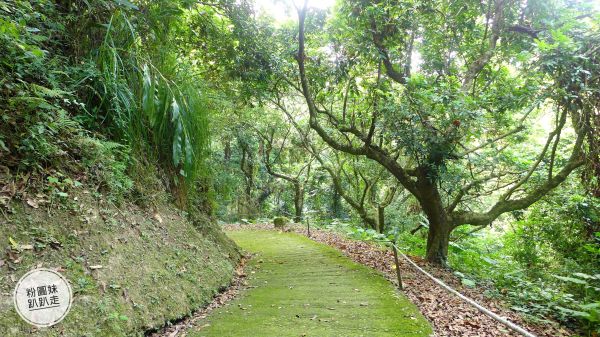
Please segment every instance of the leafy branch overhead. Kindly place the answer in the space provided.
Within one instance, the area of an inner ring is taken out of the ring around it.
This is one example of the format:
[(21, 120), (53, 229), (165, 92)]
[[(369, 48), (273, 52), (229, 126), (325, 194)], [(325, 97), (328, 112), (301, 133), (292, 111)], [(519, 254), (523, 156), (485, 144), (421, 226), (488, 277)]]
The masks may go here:
[[(410, 2), (386, 1), (343, 4), (340, 9), (342, 15), (334, 20), (329, 43), (339, 52), (327, 66), (334, 67), (352, 57), (352, 66), (324, 81), (315, 81), (312, 67), (323, 67), (324, 60), (314, 63), (310, 53), (320, 51), (307, 38), (306, 25), (309, 13), (307, 6), (298, 9), (298, 51), (295, 57), (300, 85), (299, 89), (305, 101), (311, 128), (333, 149), (373, 160), (390, 172), (419, 202), (430, 223), (427, 258), (444, 264), (450, 232), (461, 225), (486, 226), (505, 213), (526, 208), (542, 198), (585, 162), (584, 150), (590, 127), (589, 119), (594, 114), (584, 92), (597, 89), (570, 86), (564, 82), (579, 70), (559, 71), (555, 66), (570, 52), (585, 52), (592, 35), (577, 35), (586, 23), (568, 32), (561, 23), (553, 34), (543, 38), (536, 44), (509, 28), (523, 20), (536, 22), (545, 20), (510, 1), (489, 1), (488, 9), (466, 4), (457, 8), (452, 6), (435, 8)], [(531, 154), (531, 162), (524, 165), (508, 158), (520, 147), (512, 139), (535, 127), (534, 117), (545, 116), (555, 119), (544, 143)], [(343, 91), (348, 82), (359, 83), (363, 87), (352, 94), (351, 116), (347, 119), (348, 97), (324, 96), (321, 91)], [(471, 206), (473, 201), (490, 194), (497, 195), (496, 202), (484, 208)], [(419, 54), (421, 64), (412, 71), (410, 61)], [(561, 138), (567, 128), (575, 133), (566, 140)], [(511, 53), (526, 55), (531, 60), (511, 57)], [(565, 85), (575, 91), (564, 97)], [(381, 63), (387, 77), (381, 80)], [(491, 135), (489, 140), (479, 138), (485, 134)], [(466, 186), (456, 190), (457, 183)], [(544, 43), (555, 43), (551, 48)], [(487, 20), (477, 21), (483, 15)], [(563, 41), (554, 41), (560, 35)]]

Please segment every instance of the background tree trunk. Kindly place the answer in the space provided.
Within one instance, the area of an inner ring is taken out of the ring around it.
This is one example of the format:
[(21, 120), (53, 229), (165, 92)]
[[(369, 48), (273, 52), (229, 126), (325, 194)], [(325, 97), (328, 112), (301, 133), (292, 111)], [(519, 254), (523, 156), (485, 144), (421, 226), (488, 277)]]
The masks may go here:
[(377, 229), (379, 233), (383, 233), (385, 229), (385, 207), (381, 206), (379, 206), (377, 207), (378, 217), (378, 229)]
[(343, 217), (343, 214), (341, 201), (341, 197), (334, 185), (333, 190), (333, 192), (331, 208), (332, 217), (334, 218), (338, 218), (338, 219)]
[(301, 183), (295, 183), (294, 186), (294, 203), (295, 211), (294, 222), (299, 223), (301, 223), (302, 219), (303, 212), (304, 196), (304, 189)]

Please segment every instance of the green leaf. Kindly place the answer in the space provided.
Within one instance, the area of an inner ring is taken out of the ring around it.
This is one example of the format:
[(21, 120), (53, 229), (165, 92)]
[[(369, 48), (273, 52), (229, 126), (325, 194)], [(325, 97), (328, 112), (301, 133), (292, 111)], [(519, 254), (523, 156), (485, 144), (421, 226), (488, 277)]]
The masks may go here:
[(461, 281), (461, 282), (463, 285), (471, 288), (476, 286), (476, 282), (472, 280), (466, 278), (462, 278)]
[(590, 319), (592, 317), (590, 313), (574, 310), (566, 308), (559, 306), (555, 307), (564, 313), (574, 317), (586, 319)]
[(11, 237), (8, 238), (8, 239), (13, 249), (17, 249), (19, 246), (19, 244)]
[(139, 10), (139, 8), (134, 4), (127, 0), (114, 0), (115, 3), (129, 9)]
[(499, 262), (495, 260), (484, 256), (483, 258), (482, 256), (482, 260), (492, 265), (497, 265), (498, 263)]
[(152, 79), (148, 65), (147, 64), (143, 66), (143, 78), (142, 107), (145, 112), (151, 116), (154, 112), (154, 108), (155, 104), (154, 99), (154, 91), (155, 89), (154, 82)]
[(30, 50), (31, 54), (38, 58), (40, 58), (44, 57), (44, 54), (42, 50), (36, 47), (32, 47)]
[(556, 278), (563, 281), (572, 283), (584, 285), (588, 283), (584, 280), (583, 280), (576, 278), (562, 276), (556, 275), (552, 275)]
[(180, 109), (178, 104), (175, 98), (173, 98), (171, 105), (172, 110), (171, 121), (174, 122), (180, 118)]
[(4, 20), (0, 17), (0, 34), (4, 34), (15, 39), (19, 37), (19, 33), (18, 29), (14, 23), (9, 21)]
[(596, 302), (592, 303), (580, 305), (580, 309), (581, 308), (585, 310), (600, 309), (600, 302)]
[(5, 141), (0, 140), (0, 149), (1, 149), (8, 152), (9, 150), (5, 143), (3, 142)]
[(582, 273), (574, 273), (573, 275), (583, 279), (593, 279), (594, 277), (590, 275)]

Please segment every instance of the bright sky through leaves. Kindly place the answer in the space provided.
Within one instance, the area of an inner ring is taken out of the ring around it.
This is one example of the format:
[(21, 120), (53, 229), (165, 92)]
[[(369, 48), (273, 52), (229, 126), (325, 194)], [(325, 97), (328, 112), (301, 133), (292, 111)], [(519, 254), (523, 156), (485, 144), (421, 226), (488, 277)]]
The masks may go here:
[[(294, 6), (294, 2), (283, 0), (255, 0), (256, 8), (261, 12), (273, 17), (278, 23), (291, 19), (295, 19), (297, 15)], [(324, 9), (332, 8), (335, 3), (335, 0), (309, 0), (309, 7)], [(302, 2), (300, 0), (296, 2), (298, 6), (302, 6)]]
[[(276, 22), (280, 23), (287, 20), (296, 18), (296, 14), (293, 1), (289, 0), (255, 0), (256, 7), (259, 11), (268, 15), (274, 18)], [(324, 9), (332, 8), (335, 3), (335, 0), (309, 0), (309, 7)], [(600, 10), (600, 0), (591, 0), (597, 10)], [(302, 0), (298, 0), (296, 5), (301, 6), (302, 4)]]

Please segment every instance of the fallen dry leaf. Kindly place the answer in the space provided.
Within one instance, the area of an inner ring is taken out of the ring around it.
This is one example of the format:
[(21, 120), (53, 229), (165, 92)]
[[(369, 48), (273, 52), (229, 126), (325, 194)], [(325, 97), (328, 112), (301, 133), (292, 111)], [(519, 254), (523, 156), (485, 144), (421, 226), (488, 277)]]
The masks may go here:
[(30, 206), (35, 209), (38, 209), (39, 207), (38, 202), (30, 198), (29, 197), (26, 201), (26, 203)]

